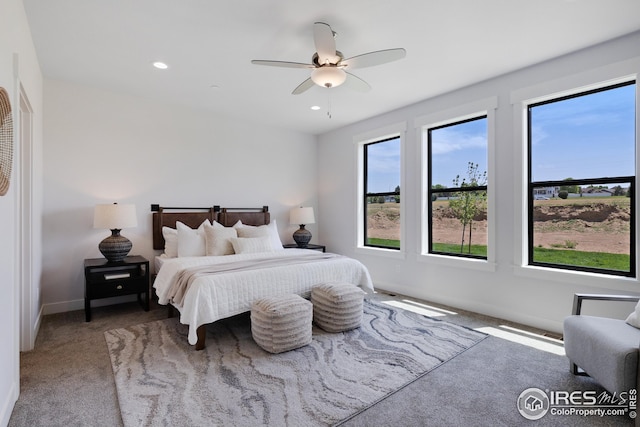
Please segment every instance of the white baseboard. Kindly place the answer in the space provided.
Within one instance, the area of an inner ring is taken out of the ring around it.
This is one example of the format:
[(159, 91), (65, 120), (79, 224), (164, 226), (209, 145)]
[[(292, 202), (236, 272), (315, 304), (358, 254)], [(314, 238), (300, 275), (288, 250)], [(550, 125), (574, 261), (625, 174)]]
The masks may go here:
[[(36, 319), (33, 331), (33, 338), (38, 336), (39, 331), (44, 313), (44, 306), (41, 306), (38, 314)], [(35, 342), (35, 338), (34, 339)]]
[[(75, 300), (53, 303), (44, 304), (41, 311), (45, 315), (60, 313), (79, 310), (84, 310), (84, 298)], [(138, 300), (136, 294), (131, 295), (95, 300), (91, 300), (91, 306), (96, 307), (120, 303), (134, 301)]]
[(375, 286), (381, 290), (390, 293), (396, 293), (407, 296), (426, 300), (456, 308), (521, 324), (551, 332), (558, 333), (562, 333), (563, 327), (562, 322), (556, 322), (549, 319), (544, 319), (527, 315), (509, 310), (508, 308), (495, 306), (462, 299), (454, 299), (418, 294), (415, 289), (388, 283), (376, 283)]
[(84, 309), (84, 299), (80, 299), (78, 300), (67, 301), (61, 302), (44, 304), (42, 310), (43, 314), (47, 315), (65, 312), (79, 310)]
[(19, 384), (13, 382), (6, 397), (5, 397), (0, 410), (0, 426), (8, 426), (11, 415), (19, 394)]

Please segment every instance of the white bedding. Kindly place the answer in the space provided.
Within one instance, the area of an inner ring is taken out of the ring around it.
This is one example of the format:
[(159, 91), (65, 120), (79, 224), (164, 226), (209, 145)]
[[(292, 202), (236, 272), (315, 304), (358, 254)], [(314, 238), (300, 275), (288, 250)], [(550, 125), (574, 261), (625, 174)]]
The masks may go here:
[(167, 256), (163, 253), (164, 254), (159, 255), (154, 258), (154, 270), (156, 273), (159, 272), (165, 260), (171, 259), (171, 258)]
[[(246, 271), (223, 272), (195, 279), (185, 297), (183, 305), (176, 307), (180, 313), (180, 322), (189, 325), (188, 339), (190, 344), (195, 344), (197, 340), (196, 329), (201, 325), (211, 323), (224, 318), (249, 311), (254, 300), (269, 296), (285, 294), (297, 294), (307, 298), (313, 286), (318, 284), (338, 281), (351, 283), (360, 287), (367, 292), (373, 292), (373, 285), (367, 269), (359, 261), (346, 257), (341, 257), (335, 259)], [(266, 258), (279, 257), (293, 257), (312, 251), (299, 249), (288, 249), (275, 252), (196, 257), (168, 258), (164, 259), (153, 285), (159, 298), (159, 303), (164, 305), (170, 303), (167, 293), (180, 271), (190, 267)]]

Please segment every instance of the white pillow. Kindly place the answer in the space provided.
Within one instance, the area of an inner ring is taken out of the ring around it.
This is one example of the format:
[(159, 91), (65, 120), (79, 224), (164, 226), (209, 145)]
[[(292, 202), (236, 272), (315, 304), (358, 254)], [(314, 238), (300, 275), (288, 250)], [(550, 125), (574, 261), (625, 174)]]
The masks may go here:
[(640, 301), (639, 301), (636, 306), (634, 311), (627, 317), (626, 322), (626, 323), (637, 328), (640, 328)]
[(165, 243), (164, 253), (168, 257), (174, 258), (178, 256), (178, 237), (177, 230), (169, 227), (163, 226), (162, 228), (162, 232)]
[(236, 254), (256, 253), (265, 252), (273, 252), (269, 235), (264, 237), (240, 238), (230, 238), (231, 243)]
[(233, 227), (237, 229), (238, 233), (238, 237), (261, 237), (268, 236), (270, 239), (271, 248), (275, 251), (284, 249), (278, 233), (277, 224), (276, 220), (274, 218), (268, 225), (256, 226), (245, 225), (239, 220)]
[(178, 248), (177, 253), (179, 257), (202, 256), (206, 256), (205, 236), (204, 227), (211, 224), (207, 218), (196, 230), (195, 230), (179, 221), (176, 222), (176, 226), (178, 238)]
[(207, 224), (204, 226), (205, 236), (205, 252), (207, 256), (215, 256), (230, 255), (234, 253), (234, 249), (229, 239), (237, 237), (237, 232), (235, 228), (231, 227), (224, 227), (215, 220), (213, 226)]

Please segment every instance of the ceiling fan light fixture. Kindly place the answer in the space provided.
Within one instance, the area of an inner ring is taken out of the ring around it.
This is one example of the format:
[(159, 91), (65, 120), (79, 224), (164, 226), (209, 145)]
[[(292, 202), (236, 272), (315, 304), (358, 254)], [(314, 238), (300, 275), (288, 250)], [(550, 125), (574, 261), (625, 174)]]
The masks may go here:
[(168, 68), (168, 66), (166, 63), (159, 61), (157, 61), (152, 64), (155, 68), (164, 70)]
[(346, 72), (340, 68), (333, 66), (323, 66), (314, 69), (311, 74), (311, 80), (319, 86), (329, 88), (338, 86), (344, 83), (346, 79)]

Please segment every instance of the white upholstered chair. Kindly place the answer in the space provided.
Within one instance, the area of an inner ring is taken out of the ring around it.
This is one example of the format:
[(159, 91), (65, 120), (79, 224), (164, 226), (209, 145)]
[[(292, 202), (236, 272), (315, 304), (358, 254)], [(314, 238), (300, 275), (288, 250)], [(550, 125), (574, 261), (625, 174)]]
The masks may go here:
[(581, 312), (583, 300), (618, 301), (634, 302), (640, 300), (639, 296), (615, 295), (575, 294), (572, 315), (565, 318), (563, 326), (565, 351), (570, 363), (571, 372), (577, 375), (586, 373), (611, 393), (627, 392), (637, 387), (640, 371), (638, 367), (639, 362), (640, 330), (628, 324), (624, 320), (582, 315)]

